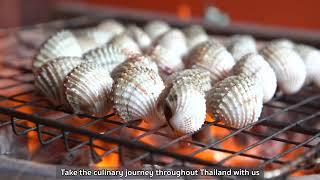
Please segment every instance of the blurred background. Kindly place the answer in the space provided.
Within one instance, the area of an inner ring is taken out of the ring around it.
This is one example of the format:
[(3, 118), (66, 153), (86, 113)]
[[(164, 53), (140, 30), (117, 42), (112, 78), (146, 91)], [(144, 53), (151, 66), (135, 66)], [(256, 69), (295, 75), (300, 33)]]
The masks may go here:
[[(291, 28), (311, 30), (320, 30), (320, 13), (318, 9), (320, 6), (320, 0), (263, 0), (220, 0), (0, 0), (0, 28), (4, 28), (21, 26), (34, 24), (64, 17), (58, 12), (62, 9), (66, 11), (75, 9), (80, 6), (85, 10), (94, 7), (105, 7), (122, 8), (140, 11), (146, 11), (169, 15), (176, 15), (180, 18), (186, 20), (193, 18), (204, 18), (207, 14), (213, 10), (207, 7), (216, 7), (222, 12), (217, 12), (223, 15), (217, 21), (222, 21), (222, 26), (229, 22), (234, 23), (246, 23)], [(212, 13), (216, 16), (216, 10)]]

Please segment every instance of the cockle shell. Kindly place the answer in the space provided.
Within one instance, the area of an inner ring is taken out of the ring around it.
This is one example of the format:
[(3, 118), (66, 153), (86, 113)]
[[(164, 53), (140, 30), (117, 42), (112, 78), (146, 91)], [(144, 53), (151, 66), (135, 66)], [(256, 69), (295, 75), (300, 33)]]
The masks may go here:
[(125, 33), (129, 35), (139, 46), (142, 49), (144, 49), (151, 45), (151, 40), (148, 34), (145, 32), (140, 28), (134, 25), (129, 25)]
[(286, 94), (293, 94), (299, 91), (302, 87), (304, 83), (306, 76), (306, 69), (303, 61), (299, 55), (292, 49), (284, 47), (280, 47), (272, 45), (268, 45), (259, 52), (263, 55), (266, 61), (268, 62), (275, 72), (278, 85), (281, 91)]
[(262, 109), (262, 104), (263, 94), (262, 89), (259, 83), (257, 83), (255, 79), (248, 76), (244, 76), (231, 76), (217, 83), (207, 94), (207, 107), (210, 113), (212, 113), (215, 117), (224, 121), (226, 125), (236, 128), (241, 128), (257, 121), (261, 113)]
[(171, 29), (157, 38), (154, 42), (154, 46), (159, 45), (173, 52), (179, 57), (180, 57), (184, 56), (187, 52), (188, 50), (186, 42), (186, 39), (182, 31), (178, 29)]
[(47, 62), (50, 61), (55, 58), (62, 56), (68, 56), (81, 57), (82, 55), (82, 51), (74, 35), (70, 31), (66, 30), (62, 30), (53, 35), (43, 44), (35, 58), (33, 62), (33, 69), (35, 73), (36, 69), (40, 67)]
[(38, 69), (35, 73), (35, 85), (38, 90), (48, 98), (49, 98), (54, 105), (66, 105), (66, 102), (63, 90), (63, 83), (64, 79), (72, 70), (74, 68), (80, 64), (83, 60), (83, 59), (76, 57), (59, 57), (57, 58), (52, 60), (48, 62), (39, 68)]
[(64, 81), (64, 90), (67, 101), (75, 113), (82, 113), (98, 115), (105, 115), (112, 107), (110, 95), (112, 88), (113, 80), (110, 75), (106, 72), (105, 68), (96, 63), (84, 62), (79, 65), (70, 72), (66, 77)]
[(110, 44), (114, 45), (112, 46), (117, 46), (121, 49), (127, 54), (136, 54), (136, 53), (140, 54), (141, 52), (141, 51), (138, 45), (132, 38), (125, 34), (120, 34), (115, 36), (114, 36), (109, 43)]
[(158, 73), (148, 68), (137, 68), (133, 67), (133, 68), (119, 74), (115, 79), (113, 87), (113, 99), (115, 112), (126, 122), (141, 119), (145, 119), (149, 123), (155, 126), (159, 125), (165, 122), (161, 117), (156, 110), (156, 102), (161, 92), (165, 88), (162, 80)]
[(190, 67), (204, 69), (208, 70), (210, 72), (210, 76), (212, 80), (212, 83), (215, 83), (223, 79), (228, 76), (229, 72), (232, 68), (234, 66), (235, 62), (232, 56), (225, 48), (225, 47), (218, 42), (213, 40), (209, 40), (207, 41), (202, 43), (193, 48), (189, 53), (188, 57), (187, 58), (187, 67)]
[(114, 68), (126, 60), (129, 57), (117, 46), (115, 46), (111, 44), (107, 44), (94, 49), (89, 51), (83, 55), (84, 60), (88, 62), (93, 62), (99, 64), (99, 65), (104, 67), (106, 71), (107, 74), (107, 72), (111, 73)]
[(257, 81), (260, 81), (262, 85), (263, 93), (263, 102), (268, 102), (274, 96), (277, 86), (277, 81), (275, 73), (271, 67), (264, 59), (261, 55), (253, 53), (251, 53), (241, 57), (240, 59), (233, 68), (232, 72), (236, 75), (244, 74), (248, 76), (255, 77)]
[(170, 27), (166, 22), (158, 20), (153, 20), (155, 21), (151, 21), (147, 23), (144, 27), (144, 31), (148, 34), (151, 39), (152, 40), (156, 39), (158, 37), (169, 30), (170, 28)]
[(233, 56), (236, 61), (237, 61), (243, 56), (249, 53), (256, 53), (257, 51), (256, 43), (253, 37), (248, 35), (233, 35), (229, 40), (226, 45), (228, 50)]
[(305, 64), (306, 68), (307, 76), (306, 74), (305, 84), (308, 84), (312, 82), (318, 87), (320, 87), (320, 51), (317, 49), (313, 47), (306, 45), (301, 45), (296, 45), (294, 49), (296, 50), (296, 51), (301, 57)]
[(208, 40), (209, 38), (207, 34), (203, 28), (199, 25), (191, 25), (191, 26), (185, 28), (183, 31), (187, 40), (187, 44), (189, 49), (191, 49), (197, 45)]
[(276, 39), (271, 41), (266, 45), (269, 46), (274, 46), (278, 48), (288, 48), (293, 49), (295, 45), (294, 42), (291, 41), (291, 40), (283, 38), (279, 39)]
[(162, 94), (160, 95), (160, 99), (157, 106), (160, 112), (164, 114), (172, 128), (179, 132), (184, 133), (191, 133), (196, 131), (200, 129), (205, 120), (206, 112), (206, 107), (205, 92), (211, 88), (211, 84), (210, 79), (209, 72), (201, 70), (195, 69), (189, 69), (173, 74), (166, 83), (166, 87)]
[(107, 19), (109, 20), (105, 20), (100, 23), (97, 27), (99, 30), (109, 32), (115, 35), (117, 35), (123, 33), (125, 31), (125, 27), (120, 23), (117, 21), (113, 19)]

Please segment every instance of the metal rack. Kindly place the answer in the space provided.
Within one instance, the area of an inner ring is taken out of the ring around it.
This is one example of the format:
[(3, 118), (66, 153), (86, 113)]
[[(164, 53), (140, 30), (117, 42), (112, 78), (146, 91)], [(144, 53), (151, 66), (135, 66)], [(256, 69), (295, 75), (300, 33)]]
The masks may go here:
[[(0, 32), (0, 41), (7, 42), (0, 50), (2, 57), (0, 61), (0, 115), (6, 115), (7, 119), (1, 119), (0, 127), (11, 125), (13, 131), (16, 135), (23, 136), (34, 130), (41, 144), (49, 144), (55, 141), (62, 141), (67, 151), (71, 152), (86, 147), (90, 149), (92, 160), (98, 163), (102, 158), (116, 152), (120, 158), (120, 167), (132, 167), (135, 163), (140, 162), (144, 164), (157, 165), (167, 168), (178, 167), (225, 167), (226, 162), (238, 156), (257, 160), (261, 162), (255, 167), (267, 170), (264, 176), (269, 178), (287, 175), (305, 168), (312, 168), (316, 163), (320, 147), (319, 142), (320, 130), (311, 125), (320, 115), (320, 95), (319, 90), (312, 87), (305, 87), (298, 95), (288, 96), (277, 96), (270, 102), (266, 104), (264, 113), (260, 120), (246, 127), (239, 129), (232, 128), (222, 124), (218, 120), (205, 123), (199, 132), (203, 132), (214, 126), (231, 131), (228, 135), (205, 142), (196, 138), (197, 134), (187, 134), (177, 137), (162, 132), (168, 125), (164, 125), (153, 129), (143, 128), (136, 122), (124, 123), (112, 113), (104, 117), (95, 117), (84, 114), (78, 115), (65, 111), (59, 107), (51, 107), (46, 100), (37, 94), (33, 86), (33, 78), (30, 66), (32, 57), (37, 50), (39, 44), (34, 38), (39, 37), (41, 32), (44, 37), (59, 29), (81, 27), (97, 23), (101, 18), (93, 17), (82, 17), (73, 19), (53, 22), (25, 28), (14, 29)], [(289, 145), (286, 150), (268, 157), (247, 153), (251, 149), (270, 141), (280, 142)], [(229, 139), (240, 135), (247, 137), (253, 137), (259, 140), (237, 151), (218, 146)], [(229, 154), (224, 158), (214, 162), (202, 159), (196, 156), (207, 150)], [(179, 143), (191, 145), (197, 149), (191, 153), (181, 153), (168, 150)], [(159, 137), (166, 139), (166, 143), (151, 146), (140, 140), (148, 136)], [(124, 129), (131, 129), (141, 133), (133, 138), (124, 138), (116, 134)], [(299, 134), (305, 137), (304, 141), (280, 137), (284, 132), (292, 135)], [(281, 158), (297, 150), (301, 151), (301, 156), (291, 159), (291, 162)], [(138, 155), (129, 159), (125, 155), (128, 148), (139, 151)], [(260, 127), (273, 129), (272, 133), (265, 131), (259, 133), (250, 129), (256, 127)], [(96, 140), (111, 143), (113, 147), (107, 147), (95, 143)], [(278, 117), (282, 115), (297, 118), (284, 121)], [(78, 117), (85, 119), (84, 123), (71, 123), (74, 121), (78, 121)], [(99, 131), (92, 130), (92, 126), (100, 126)], [(58, 118), (47, 114), (61, 114)], [(165, 157), (171, 160), (164, 161), (158, 157)], [(103, 151), (103, 155), (96, 153), (97, 149)], [(141, 19), (136, 22), (142, 23)], [(10, 83), (1, 83), (6, 81)]]

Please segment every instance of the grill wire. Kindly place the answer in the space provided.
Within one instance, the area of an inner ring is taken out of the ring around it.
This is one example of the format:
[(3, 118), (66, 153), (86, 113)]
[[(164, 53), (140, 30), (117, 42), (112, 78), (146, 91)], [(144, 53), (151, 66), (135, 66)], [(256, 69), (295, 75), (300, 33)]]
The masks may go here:
[[(262, 116), (259, 121), (240, 129), (235, 129), (224, 125), (217, 121), (205, 123), (200, 132), (214, 126), (230, 130), (231, 133), (221, 138), (205, 143), (194, 138), (195, 134), (188, 134), (178, 137), (172, 137), (160, 131), (167, 126), (165, 125), (154, 129), (142, 128), (136, 122), (124, 123), (114, 119), (115, 113), (99, 118), (84, 114), (78, 115), (63, 111), (60, 107), (53, 107), (48, 105), (45, 100), (35, 93), (31, 68), (31, 61), (40, 44), (52, 33), (63, 28), (70, 28), (81, 27), (98, 22), (96, 18), (81, 17), (61, 21), (57, 21), (29, 27), (0, 31), (0, 40), (2, 44), (0, 48), (1, 57), (0, 62), (0, 114), (6, 115), (11, 118), (1, 120), (0, 127), (11, 126), (14, 133), (20, 136), (26, 136), (30, 131), (35, 131), (41, 144), (49, 144), (55, 141), (62, 141), (67, 152), (72, 152), (87, 146), (90, 150), (91, 156), (94, 162), (98, 162), (103, 158), (114, 152), (119, 154), (121, 167), (129, 167), (140, 160), (153, 166), (158, 165), (166, 168), (179, 167), (193, 167), (198, 164), (204, 167), (224, 167), (226, 162), (238, 156), (260, 160), (262, 162), (256, 167), (265, 169), (272, 164), (276, 164), (278, 168), (265, 171), (264, 177), (268, 178), (286, 176), (300, 170), (313, 168), (319, 161), (318, 153), (320, 149), (319, 141), (320, 131), (315, 127), (311, 126), (309, 122), (319, 118), (320, 113), (319, 109), (320, 95), (319, 91), (312, 87), (305, 87), (299, 95), (289, 96), (277, 96), (270, 102), (263, 106), (272, 109), (272, 113), (267, 113)], [(269, 141), (274, 141), (292, 145), (284, 151), (271, 157), (267, 157), (246, 153), (250, 150)], [(222, 143), (240, 134), (260, 138), (257, 142), (253, 143), (238, 151), (234, 151), (218, 146)], [(197, 158), (197, 154), (204, 152), (206, 150), (227, 153), (227, 157), (216, 162), (211, 162)], [(165, 150), (179, 143), (188, 143), (199, 148), (195, 151), (189, 154), (174, 152)], [(159, 146), (150, 146), (139, 140), (150, 135), (163, 137), (171, 140)], [(115, 132), (130, 128), (144, 133), (132, 139), (127, 139), (111, 135)], [(293, 138), (283, 138), (278, 135), (288, 132), (305, 135), (307, 139), (302, 142), (298, 141)], [(125, 148), (133, 148), (142, 151), (137, 157), (129, 160), (125, 159)], [(304, 149), (300, 156), (290, 161), (284, 161), (280, 158), (299, 149)], [(274, 133), (259, 133), (249, 130), (255, 126), (260, 126), (275, 129)], [(85, 118), (88, 122), (78, 125), (67, 123), (66, 122), (78, 117)], [(283, 114), (295, 114), (295, 118), (290, 121), (280, 121), (276, 119)], [(98, 124), (104, 124), (112, 127), (96, 132), (89, 128)], [(111, 149), (94, 143), (95, 139), (114, 144)], [(50, 118), (43, 114), (63, 112), (63, 116), (58, 118)], [(158, 162), (158, 156), (168, 157), (174, 159), (168, 163)], [(86, 140), (75, 138), (74, 134), (85, 136)], [(31, 107), (33, 112), (24, 111), (24, 107)], [(1, 85), (5, 81), (13, 81), (8, 85)], [(98, 155), (96, 149), (103, 150), (103, 154)], [(14, 106), (6, 105), (6, 102), (12, 102)], [(33, 123), (26, 125), (25, 121)]]

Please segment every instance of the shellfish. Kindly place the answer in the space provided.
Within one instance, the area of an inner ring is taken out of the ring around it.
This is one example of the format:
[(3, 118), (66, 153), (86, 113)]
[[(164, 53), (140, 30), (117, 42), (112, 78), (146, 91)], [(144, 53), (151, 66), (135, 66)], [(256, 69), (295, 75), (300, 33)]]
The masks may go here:
[(320, 87), (320, 51), (317, 49), (313, 47), (306, 45), (301, 45), (296, 45), (294, 49), (296, 50), (296, 51), (301, 57), (305, 64), (306, 68), (307, 76), (306, 74), (305, 84), (308, 84), (313, 82), (317, 87)]
[(256, 43), (253, 37), (248, 35), (233, 35), (229, 40), (226, 45), (228, 50), (233, 56), (236, 61), (237, 61), (243, 56), (249, 53), (256, 53), (257, 51)]
[(107, 19), (109, 20), (105, 20), (100, 23), (97, 27), (99, 30), (109, 32), (115, 35), (117, 35), (123, 33), (125, 31), (125, 27), (120, 23), (117, 21), (113, 19)]
[(63, 90), (63, 83), (64, 79), (72, 70), (74, 68), (84, 61), (80, 58), (76, 57), (59, 57), (57, 58), (52, 60), (48, 62), (39, 68), (38, 69), (35, 73), (35, 85), (38, 90), (48, 98), (55, 105), (67, 105)]
[(151, 39), (152, 40), (156, 39), (158, 37), (169, 30), (170, 28), (170, 27), (166, 22), (158, 20), (153, 20), (155, 21), (151, 21), (147, 23), (144, 27), (144, 31), (148, 34)]
[(110, 44), (114, 45), (112, 46), (117, 46), (124, 51), (127, 55), (132, 54), (136, 54), (136, 53), (140, 54), (141, 52), (141, 51), (138, 45), (132, 38), (125, 34), (121, 34), (114, 36), (109, 43)]
[(278, 48), (286, 48), (293, 49), (295, 45), (294, 42), (291, 41), (291, 40), (283, 38), (279, 39), (276, 39), (271, 41), (266, 45), (269, 46), (274, 46)]
[(183, 30), (183, 31), (187, 40), (187, 44), (189, 49), (191, 49), (197, 45), (208, 40), (209, 38), (204, 29), (199, 25), (192, 25), (184, 29)]
[(134, 25), (129, 25), (125, 33), (129, 35), (137, 43), (141, 49), (144, 49), (151, 45), (151, 40), (148, 34), (145, 32), (140, 28)]
[(266, 62), (262, 56), (258, 54), (251, 53), (246, 55), (245, 55), (241, 58), (240, 59), (233, 68), (232, 70), (235, 75), (237, 75), (244, 74), (248, 76), (255, 77), (257, 81), (260, 81), (262, 85), (263, 93), (263, 100), (264, 102), (268, 102), (274, 96), (276, 89), (277, 85), (277, 81), (276, 76), (273, 70), (270, 65)]
[(263, 94), (262, 89), (259, 83), (257, 83), (255, 79), (250, 77), (240, 75), (242, 76), (230, 76), (219, 82), (207, 93), (207, 107), (210, 113), (212, 113), (215, 117), (224, 121), (226, 125), (236, 128), (241, 128), (257, 121), (260, 116), (262, 109), (263, 104), (262, 100), (263, 98)]
[(112, 107), (110, 95), (112, 88), (113, 80), (110, 75), (106, 72), (105, 68), (100, 66), (99, 64), (93, 63), (84, 62), (79, 65), (75, 68), (65, 77), (64, 84), (64, 90), (66, 99), (68, 103), (71, 107), (75, 113), (84, 113), (98, 115), (105, 115)]
[(223, 79), (228, 76), (229, 72), (232, 68), (234, 66), (235, 62), (232, 56), (225, 48), (225, 47), (218, 42), (213, 40), (209, 40), (207, 41), (202, 43), (198, 45), (190, 51), (188, 56), (187, 59), (187, 67), (190, 67), (204, 69), (208, 70), (210, 72), (210, 76), (212, 80), (212, 83), (215, 83)]
[(261, 55), (263, 55), (266, 61), (268, 62), (275, 72), (278, 85), (281, 91), (286, 94), (293, 94), (299, 91), (302, 87), (304, 83), (306, 76), (306, 69), (303, 61), (300, 57), (294, 50), (290, 48), (282, 47), (275, 46), (271, 44), (271, 45), (267, 46), (260, 51)]
[(79, 45), (77, 40), (73, 34), (73, 33), (67, 30), (62, 30), (53, 35), (43, 44), (35, 58), (33, 62), (33, 70), (36, 71), (36, 69), (40, 67), (47, 62), (50, 61), (55, 58), (62, 56), (68, 56), (81, 57), (82, 55), (82, 51), (80, 46)]

